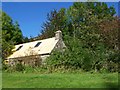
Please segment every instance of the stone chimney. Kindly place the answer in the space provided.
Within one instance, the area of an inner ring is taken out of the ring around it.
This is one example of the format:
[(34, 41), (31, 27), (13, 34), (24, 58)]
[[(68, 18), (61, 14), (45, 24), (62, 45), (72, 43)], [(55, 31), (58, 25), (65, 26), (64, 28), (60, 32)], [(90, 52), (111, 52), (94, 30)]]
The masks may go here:
[(55, 40), (62, 40), (62, 32), (59, 30), (55, 32)]

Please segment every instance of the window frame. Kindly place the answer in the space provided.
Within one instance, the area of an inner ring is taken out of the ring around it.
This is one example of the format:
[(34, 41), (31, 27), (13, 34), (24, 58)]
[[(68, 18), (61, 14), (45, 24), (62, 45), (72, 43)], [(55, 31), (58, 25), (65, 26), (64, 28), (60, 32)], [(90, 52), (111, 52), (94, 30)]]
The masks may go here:
[(17, 51), (19, 51), (23, 46), (24, 45), (20, 45), (16, 50)]
[(33, 47), (35, 48), (39, 46), (42, 42), (37, 42), (37, 44)]

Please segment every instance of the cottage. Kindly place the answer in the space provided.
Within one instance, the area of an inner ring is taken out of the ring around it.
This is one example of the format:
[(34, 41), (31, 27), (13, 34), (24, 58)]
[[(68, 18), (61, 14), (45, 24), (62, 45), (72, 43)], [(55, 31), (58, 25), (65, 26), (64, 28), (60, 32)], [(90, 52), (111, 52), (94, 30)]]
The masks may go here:
[(35, 65), (43, 63), (47, 57), (49, 57), (53, 50), (57, 49), (58, 50), (62, 50), (65, 46), (65, 45), (62, 39), (62, 32), (60, 31), (56, 31), (55, 33), (55, 37), (50, 38), (46, 39), (40, 40), (35, 41), (21, 44), (17, 45), (15, 45), (15, 48), (13, 50), (13, 54), (11, 55), (7, 58), (7, 62), (11, 65), (13, 65), (17, 63), (17, 62), (21, 62), (22, 64), (31, 65)]

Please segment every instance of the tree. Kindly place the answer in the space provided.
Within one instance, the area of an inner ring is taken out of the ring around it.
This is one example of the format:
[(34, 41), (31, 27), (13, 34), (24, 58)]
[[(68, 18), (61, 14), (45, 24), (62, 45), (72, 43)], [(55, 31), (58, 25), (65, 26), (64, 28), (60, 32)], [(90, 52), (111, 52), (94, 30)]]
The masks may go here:
[(9, 16), (4, 12), (2, 12), (2, 58), (4, 59), (12, 53), (12, 51), (11, 51), (14, 47), (15, 44), (18, 44), (23, 42), (23, 36), (21, 30), (20, 30), (18, 22), (13, 23), (13, 21), (10, 16)]
[[(114, 18), (115, 13), (116, 13), (114, 8), (112, 7), (108, 7), (106, 3), (100, 2), (76, 2), (66, 10), (64, 10), (63, 18), (61, 15), (63, 14), (60, 13), (55, 11), (54, 13), (50, 14), (51, 18), (50, 16), (48, 23), (47, 21), (44, 26), (43, 32), (42, 35), (47, 35), (44, 37), (53, 36), (54, 32), (54, 31), (59, 29), (62, 30), (63, 34), (63, 38), (68, 50), (67, 52), (64, 52), (64, 54), (59, 53), (52, 57), (51, 55), (49, 62), (50, 60), (54, 66), (59, 65), (70, 65), (74, 67), (80, 67), (85, 70), (100, 70), (101, 68), (105, 68), (110, 71), (112, 71), (108, 69), (109, 67), (109, 65), (115, 70), (113, 66), (112, 67), (109, 63), (112, 61), (113, 64), (117, 66), (118, 58), (118, 53), (117, 55), (118, 49), (114, 50), (113, 47), (116, 48), (118, 48), (118, 39), (117, 35), (118, 29), (118, 20)], [(56, 60), (57, 58), (58, 62), (54, 60)], [(59, 20), (59, 16), (60, 16), (60, 18)], [(65, 28), (60, 28), (63, 27)]]
[(101, 36), (104, 38), (104, 41), (109, 47), (115, 49), (113, 50), (118, 50), (119, 45), (117, 44), (119, 44), (118, 37), (119, 30), (120, 26), (119, 27), (120, 19), (117, 17), (115, 17), (111, 20), (104, 20), (99, 24)]
[(58, 11), (54, 10), (49, 13), (48, 13), (47, 17), (47, 21), (43, 23), (42, 29), (43, 28), (41, 33), (42, 34), (37, 37), (41, 39), (53, 37), (55, 32), (55, 31), (59, 30), (63, 31), (65, 29), (66, 25), (65, 22), (66, 24), (65, 10), (63, 7), (60, 11)]

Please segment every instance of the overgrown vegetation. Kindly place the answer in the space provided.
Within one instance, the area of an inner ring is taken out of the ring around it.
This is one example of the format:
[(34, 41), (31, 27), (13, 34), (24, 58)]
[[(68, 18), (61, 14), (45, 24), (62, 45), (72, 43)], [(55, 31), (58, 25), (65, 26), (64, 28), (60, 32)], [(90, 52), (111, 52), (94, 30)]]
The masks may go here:
[[(118, 23), (120, 23), (120, 19), (114, 14), (116, 13), (114, 7), (108, 7), (106, 3), (100, 2), (87, 2), (83, 3), (83, 2), (80, 3), (76, 2), (71, 6), (67, 9), (62, 8), (62, 9), (58, 11), (54, 10), (48, 14), (47, 20), (48, 21), (44, 22), (43, 27), (42, 34), (38, 35), (38, 37), (28, 39), (27, 37), (23, 37), (20, 29), (18, 23), (13, 23), (12, 19), (5, 13), (3, 11), (2, 18), (2, 56), (3, 60), (12, 53), (11, 51), (14, 46), (14, 44), (18, 44), (24, 42), (34, 41), (35, 40), (48, 38), (54, 36), (54, 32), (58, 30), (61, 30), (63, 34), (63, 40), (65, 44), (67, 47), (64, 52), (62, 51), (54, 51), (49, 58), (48, 57), (46, 61), (47, 62), (42, 65), (33, 67), (31, 66), (24, 66), (23, 64), (19, 63), (13, 66), (5, 65), (3, 63), (2, 84), (2, 88), (107, 88), (118, 89), (118, 66), (120, 57), (118, 37), (119, 27)], [(113, 73), (108, 73), (111, 72)]]
[[(61, 30), (63, 34), (63, 41), (64, 41), (66, 46), (67, 46), (66, 50), (63, 52), (53, 52), (51, 56), (46, 60), (46, 65), (45, 67), (51, 72), (53, 71), (62, 69), (67, 70), (71, 69), (75, 70), (77, 69), (81, 69), (84, 71), (97, 71), (104, 72), (102, 71), (113, 72), (117, 72), (118, 70), (119, 54), (119, 46), (118, 37), (119, 27), (118, 23), (120, 23), (120, 19), (116, 16), (115, 15), (116, 13), (114, 7), (108, 7), (106, 3), (102, 2), (84, 2), (86, 3), (80, 2), (75, 2), (74, 4), (67, 9), (62, 8), (62, 9), (58, 11), (54, 10), (47, 15), (47, 20), (43, 24), (43, 29), (41, 33), (38, 37), (32, 38), (29, 40), (31, 41), (39, 39), (43, 39), (47, 38), (52, 37), (54, 36), (54, 32), (58, 30)], [(18, 23), (14, 25), (12, 22), (12, 19), (4, 13), (3, 14), (3, 21), (2, 25), (3, 25), (2, 29), (3, 33), (3, 44), (3, 57), (5, 57), (9, 55), (13, 46), (10, 41), (14, 42), (13, 43), (13, 44), (17, 44), (21, 42), (25, 42), (29, 41), (27, 37), (25, 38), (21, 38), (22, 36)], [(16, 32), (12, 33), (11, 32), (13, 31), (12, 30)], [(13, 29), (9, 29), (12, 27)], [(16, 37), (11, 37), (14, 36)]]
[[(118, 22), (119, 24), (119, 18), (113, 15), (116, 13), (114, 7), (108, 7), (106, 3), (99, 2), (95, 2), (77, 3), (77, 2), (67, 9), (61, 9), (59, 12), (55, 11), (51, 12), (48, 16), (48, 20), (44, 25), (43, 31), (44, 29), (44, 31), (40, 37), (44, 37), (45, 38), (49, 37), (50, 33), (48, 32), (53, 32), (56, 30), (62, 30), (63, 34), (63, 39), (67, 47), (67, 49), (63, 52), (54, 52), (46, 61), (50, 68), (57, 68), (61, 67), (68, 68), (72, 68), (76, 69), (80, 68), (84, 70), (85, 71), (101, 71), (114, 72), (118, 71), (119, 52), (118, 45), (118, 32), (119, 27)], [(52, 27), (54, 27), (54, 31), (53, 29)]]

